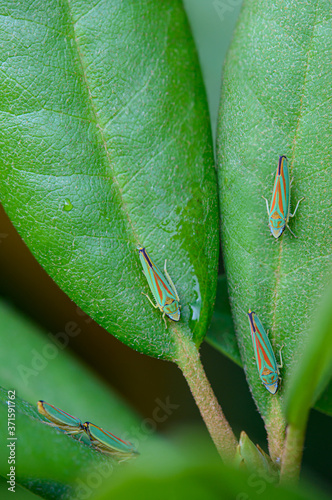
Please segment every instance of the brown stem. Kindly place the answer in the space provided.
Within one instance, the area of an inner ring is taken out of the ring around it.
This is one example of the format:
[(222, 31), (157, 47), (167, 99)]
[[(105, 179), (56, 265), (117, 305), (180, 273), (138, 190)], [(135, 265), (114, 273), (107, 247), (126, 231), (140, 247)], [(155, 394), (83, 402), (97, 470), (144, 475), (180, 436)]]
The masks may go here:
[(282, 455), (284, 445), (286, 424), (282, 411), (280, 400), (278, 397), (273, 397), (271, 403), (267, 419), (266, 418), (265, 424), (268, 440), (268, 444), (270, 456), (274, 462), (280, 462)]
[(282, 462), (280, 480), (282, 482), (296, 482), (299, 477), (305, 436), (305, 432), (303, 429), (299, 429), (290, 424), (287, 428), (286, 435), (286, 439), (282, 458)]
[(222, 459), (226, 462), (230, 462), (234, 458), (237, 442), (232, 430), (228, 423), (214, 394), (204, 371), (197, 348), (192, 341), (177, 334), (178, 355), (175, 361), (183, 372), (194, 398), (213, 441)]

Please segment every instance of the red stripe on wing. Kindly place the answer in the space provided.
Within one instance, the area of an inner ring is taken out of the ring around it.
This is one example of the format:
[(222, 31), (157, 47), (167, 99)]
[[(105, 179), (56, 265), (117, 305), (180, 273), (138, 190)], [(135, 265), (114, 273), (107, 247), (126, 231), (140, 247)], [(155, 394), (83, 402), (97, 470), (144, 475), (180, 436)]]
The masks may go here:
[(275, 211), (277, 201), (278, 189), (278, 178), (276, 178), (274, 186), (272, 202), (271, 203), (271, 207), (270, 211), (273, 212)]
[(172, 293), (168, 287), (167, 286), (165, 281), (163, 280), (161, 280), (160, 276), (156, 273), (154, 269), (152, 269), (153, 274), (160, 298), (161, 300), (163, 294), (161, 289), (160, 287), (160, 282), (167, 292), (168, 293), (172, 295)]
[(111, 437), (115, 440), (121, 442), (126, 445), (129, 446), (130, 446), (130, 443), (127, 442), (116, 436), (110, 432), (105, 430), (101, 428), (97, 428), (101, 431), (106, 435)]
[[(259, 345), (259, 348), (257, 348), (257, 352), (261, 352), (265, 363), (273, 372), (275, 367), (271, 366), (271, 362), (267, 354), (266, 354), (268, 351), (268, 347), (263, 339), (262, 338), (262, 342), (258, 337), (256, 337)], [(261, 366), (261, 358), (260, 360), (260, 368)]]
[(261, 350), (259, 341), (257, 336), (255, 336), (255, 341), (256, 351), (258, 366), (259, 371), (261, 370), (262, 364), (261, 356), (260, 354)]
[(283, 200), (281, 188), (281, 185), (282, 179), (279, 179), (278, 188), (278, 207), (280, 212), (283, 213), (284, 213)]

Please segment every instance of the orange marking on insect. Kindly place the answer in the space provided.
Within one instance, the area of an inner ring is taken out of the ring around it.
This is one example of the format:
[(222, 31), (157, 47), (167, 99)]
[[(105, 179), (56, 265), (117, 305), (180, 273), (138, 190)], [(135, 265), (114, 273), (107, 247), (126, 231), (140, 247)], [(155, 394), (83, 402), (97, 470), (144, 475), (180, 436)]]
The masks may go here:
[[(156, 284), (159, 292), (160, 292), (160, 297), (162, 297), (162, 293), (159, 285), (160, 279), (158, 275), (153, 271), (155, 280), (156, 280)], [(166, 289), (167, 293), (172, 293), (169, 288), (168, 288), (164, 282), (163, 283), (163, 287)]]

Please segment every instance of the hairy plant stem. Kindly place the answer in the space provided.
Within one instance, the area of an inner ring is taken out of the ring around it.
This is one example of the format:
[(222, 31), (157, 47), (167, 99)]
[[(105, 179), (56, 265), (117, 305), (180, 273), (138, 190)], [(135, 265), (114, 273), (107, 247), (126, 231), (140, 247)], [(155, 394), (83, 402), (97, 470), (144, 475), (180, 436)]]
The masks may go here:
[(267, 419), (265, 421), (265, 425), (267, 433), (269, 451), (271, 459), (275, 462), (280, 462), (282, 456), (285, 438), (286, 421), (283, 415), (280, 400), (277, 395), (276, 397), (271, 398), (271, 403)]
[(232, 462), (236, 451), (237, 441), (231, 428), (225, 417), (212, 389), (204, 371), (196, 345), (188, 338), (181, 335), (177, 335), (178, 355), (175, 361), (178, 365), (187, 381), (196, 403), (213, 441), (222, 459), (226, 462)]
[(296, 482), (299, 478), (305, 435), (305, 429), (299, 429), (291, 424), (287, 427), (286, 433), (286, 437), (284, 449), (282, 457), (281, 471), (280, 478), (280, 482)]

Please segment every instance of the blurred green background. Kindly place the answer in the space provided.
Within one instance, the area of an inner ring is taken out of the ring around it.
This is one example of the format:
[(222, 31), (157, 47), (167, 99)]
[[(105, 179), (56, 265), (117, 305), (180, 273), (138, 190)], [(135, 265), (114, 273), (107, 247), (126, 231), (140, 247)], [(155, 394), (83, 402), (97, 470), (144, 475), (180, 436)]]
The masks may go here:
[[(0, 214), (0, 256), (1, 276), (0, 291), (2, 296), (48, 331), (54, 333), (62, 331), (68, 321), (75, 321), (83, 331), (80, 335), (71, 339), (68, 349), (76, 354), (131, 404), (144, 417), (150, 417), (154, 408), (156, 398), (163, 400), (167, 397), (179, 407), (165, 423), (159, 424), (158, 431), (165, 434), (177, 434), (182, 426), (199, 426), (209, 439), (207, 432), (181, 372), (175, 365), (138, 354), (121, 343), (92, 321), (88, 322), (77, 314), (77, 307), (53, 282), (35, 260), (12, 226), (2, 208)], [(207, 91), (214, 138), (215, 132), (223, 63), (237, 19), (241, 2), (236, 0), (223, 15), (218, 15), (215, 0), (184, 0), (198, 50)], [(254, 442), (260, 443), (264, 447), (265, 433), (262, 421), (253, 402), (242, 370), (205, 342), (201, 349), (202, 361), (208, 377), (227, 418), (238, 435), (244, 429)], [(318, 484), (327, 491), (332, 491), (330, 451), (326, 444), (332, 440), (331, 418), (312, 410), (305, 445), (303, 468), (303, 476)], [(220, 272), (224, 271), (220, 261)]]

